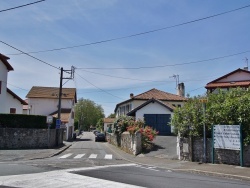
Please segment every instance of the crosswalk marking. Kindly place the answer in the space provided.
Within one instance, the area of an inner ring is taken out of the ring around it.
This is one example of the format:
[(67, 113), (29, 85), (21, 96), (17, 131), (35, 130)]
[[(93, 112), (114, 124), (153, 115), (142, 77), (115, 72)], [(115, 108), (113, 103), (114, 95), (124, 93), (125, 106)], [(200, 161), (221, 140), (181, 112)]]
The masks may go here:
[(112, 159), (112, 155), (110, 154), (106, 154), (105, 157), (105, 159)]
[(60, 159), (65, 158), (66, 158), (72, 155), (73, 155), (73, 153), (69, 153), (64, 155), (58, 158), (62, 158)]
[(92, 154), (88, 157), (91, 158), (97, 158), (97, 154)]
[(76, 159), (80, 159), (84, 157), (86, 158), (93, 159), (97, 159), (97, 157), (100, 159), (111, 160), (113, 159), (113, 155), (111, 154), (105, 154), (105, 156), (96, 154), (90, 154), (88, 157), (88, 155), (84, 153), (85, 154), (77, 154), (69, 153), (64, 155), (58, 158), (61, 159), (65, 159), (67, 158), (71, 159), (69, 158), (73, 159), (71, 158)]
[(79, 154), (74, 157), (76, 159), (77, 159), (81, 158), (86, 154)]

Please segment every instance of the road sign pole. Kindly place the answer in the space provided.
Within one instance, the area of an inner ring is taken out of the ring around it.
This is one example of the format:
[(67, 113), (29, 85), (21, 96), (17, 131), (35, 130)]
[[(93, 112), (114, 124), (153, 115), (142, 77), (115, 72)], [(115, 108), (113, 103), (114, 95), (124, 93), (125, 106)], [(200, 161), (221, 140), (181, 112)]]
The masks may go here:
[(214, 164), (214, 126), (213, 124), (212, 131), (212, 164)]
[(242, 126), (240, 123), (240, 165), (242, 168), (244, 163), (243, 154), (243, 141), (242, 130)]

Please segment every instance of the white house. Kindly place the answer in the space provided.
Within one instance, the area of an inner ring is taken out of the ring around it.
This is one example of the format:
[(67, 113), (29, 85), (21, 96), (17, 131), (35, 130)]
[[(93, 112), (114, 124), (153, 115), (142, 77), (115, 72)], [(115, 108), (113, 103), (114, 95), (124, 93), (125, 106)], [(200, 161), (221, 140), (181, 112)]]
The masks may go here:
[[(46, 116), (51, 115), (57, 118), (58, 112), (58, 106), (59, 98), (58, 100), (59, 92), (59, 88), (55, 87), (45, 87), (33, 86), (26, 96), (28, 99), (28, 104), (29, 114), (34, 115), (44, 115)], [(73, 135), (74, 127), (74, 106), (77, 101), (76, 93), (76, 89), (74, 88), (62, 88), (61, 107), (61, 116), (62, 128), (66, 128), (66, 140), (71, 139)]]
[[(186, 99), (184, 96), (182, 96), (173, 94), (158, 90), (154, 88), (150, 90), (135, 96), (132, 94), (130, 94), (130, 99), (127, 100), (116, 105), (115, 112), (117, 117), (123, 115), (134, 116), (136, 120), (143, 119), (147, 125), (151, 126), (158, 131), (160, 135), (171, 135), (171, 126), (168, 126), (172, 114), (175, 107), (179, 107), (183, 106)], [(182, 83), (178, 86), (183, 88), (181, 89), (183, 95), (184, 95), (184, 84)]]
[(216, 79), (208, 83), (207, 84), (205, 87), (206, 88), (208, 92), (215, 93), (219, 92), (218, 91), (218, 89), (224, 90), (228, 90), (231, 88), (241, 87), (242, 88), (249, 88), (250, 86), (250, 71), (248, 71), (246, 67), (246, 69), (240, 69), (240, 68), (231, 72)]
[(23, 105), (24, 105), (28, 104), (18, 96), (12, 91), (8, 88), (7, 89), (7, 84), (8, 72), (14, 70), (12, 66), (10, 65), (8, 61), (9, 59), (10, 58), (2, 54), (0, 54), (0, 113), (9, 113), (22, 114), (23, 112)]

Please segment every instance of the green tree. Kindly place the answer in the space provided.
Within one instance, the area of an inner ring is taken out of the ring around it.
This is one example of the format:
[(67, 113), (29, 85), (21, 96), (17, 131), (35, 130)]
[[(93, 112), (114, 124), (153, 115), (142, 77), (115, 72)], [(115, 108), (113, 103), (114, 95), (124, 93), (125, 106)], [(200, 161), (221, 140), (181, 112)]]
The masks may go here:
[(115, 113), (111, 113), (107, 118), (116, 118), (116, 117)]
[(81, 129), (85, 130), (89, 130), (90, 126), (96, 126), (98, 120), (105, 117), (103, 107), (102, 109), (101, 105), (98, 105), (94, 102), (88, 99), (84, 99), (83, 98), (79, 99), (75, 107), (75, 122), (79, 122), (80, 128)]
[(181, 108), (177, 108), (174, 110), (174, 114), (171, 120), (171, 123), (179, 133), (183, 136), (191, 135), (198, 136), (202, 136), (203, 125), (205, 121), (209, 136), (213, 125), (242, 125), (243, 129), (244, 139), (245, 144), (250, 143), (250, 104), (250, 90), (246, 90), (241, 88), (234, 88), (226, 92), (219, 89), (218, 93), (212, 93), (205, 97), (209, 100), (206, 104), (206, 111), (204, 119), (202, 104), (199, 97), (190, 98), (185, 105)]
[(104, 123), (103, 118), (100, 118), (97, 123), (97, 130), (98, 130), (102, 132), (104, 131)]

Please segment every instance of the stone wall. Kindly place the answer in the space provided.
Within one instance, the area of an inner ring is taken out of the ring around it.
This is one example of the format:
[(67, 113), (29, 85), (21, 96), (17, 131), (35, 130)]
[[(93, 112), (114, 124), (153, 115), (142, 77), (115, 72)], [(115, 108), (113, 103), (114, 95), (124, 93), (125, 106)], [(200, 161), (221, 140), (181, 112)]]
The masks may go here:
[(131, 154), (136, 155), (140, 153), (141, 153), (142, 147), (141, 138), (141, 134), (140, 132), (136, 132), (134, 135), (130, 135), (130, 133), (129, 132), (125, 132), (120, 135), (113, 133), (106, 133), (106, 140), (111, 144), (121, 148), (124, 151)]
[[(0, 149), (16, 149), (27, 148), (25, 149), (34, 148), (49, 148), (54, 147), (57, 145), (56, 136), (56, 129), (50, 129), (48, 133), (48, 129), (35, 129), (15, 128), (0, 128)], [(58, 129), (58, 145), (62, 145), (63, 143), (63, 136), (64, 130), (62, 129)]]
[[(180, 150), (180, 159), (183, 160), (187, 160), (197, 162), (202, 162), (203, 160), (203, 138), (180, 138), (180, 144), (179, 142)], [(219, 149), (214, 149), (214, 161), (215, 163), (224, 164), (236, 165), (240, 165), (240, 151), (235, 150)], [(207, 147), (206, 154), (206, 161), (209, 163), (213, 162), (212, 161), (212, 139), (208, 137), (206, 144), (206, 149)], [(250, 145), (246, 146), (244, 146), (243, 152), (244, 166), (250, 166)]]

